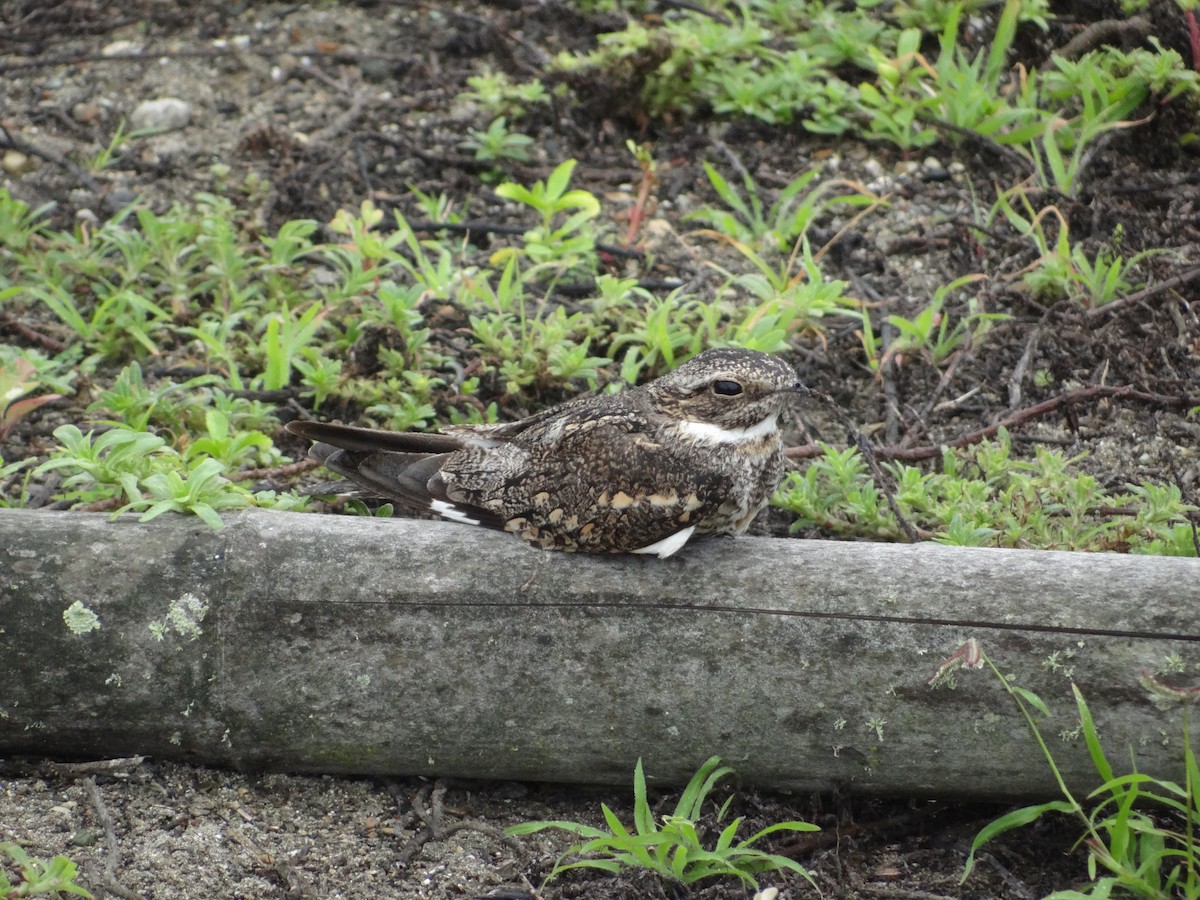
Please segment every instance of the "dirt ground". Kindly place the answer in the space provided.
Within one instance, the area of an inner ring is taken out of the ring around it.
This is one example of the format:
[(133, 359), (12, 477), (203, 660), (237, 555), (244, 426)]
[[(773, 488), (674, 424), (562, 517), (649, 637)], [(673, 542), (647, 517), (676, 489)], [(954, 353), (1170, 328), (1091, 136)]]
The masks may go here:
[[(324, 221), (370, 196), (383, 208), (408, 203), (407, 185), (456, 198), (472, 218), (504, 225), (512, 214), (478, 182), (482, 167), (460, 144), (487, 116), (454, 98), (484, 63), (526, 80), (556, 51), (588, 47), (595, 34), (620, 26), (613, 16), (584, 17), (559, 2), (511, 2), (168, 3), (151, 0), (10, 0), (0, 4), (0, 143), (20, 149), (27, 162), (3, 176), (13, 193), (36, 207), (51, 201), (57, 226), (112, 214), (140, 195), (158, 207), (254, 174), (262, 184), (261, 218), (269, 229), (298, 216)], [(943, 144), (916, 159), (893, 148), (811, 136), (800, 130), (708, 120), (652, 123), (613, 98), (629, 99), (617, 86), (596, 85), (532, 114), (533, 160), (513, 173), (528, 184), (566, 157), (580, 160), (575, 180), (618, 213), (631, 203), (639, 172), (624, 145), (627, 138), (650, 141), (660, 165), (655, 225), (644, 232), (650, 257), (613, 258), (614, 271), (703, 293), (723, 279), (705, 260), (734, 261), (689, 234), (682, 215), (713, 199), (700, 162), (744, 169), (775, 191), (812, 166), (893, 196), (887, 210), (853, 224), (833, 242), (823, 263), (829, 275), (850, 281), (850, 292), (906, 317), (922, 308), (935, 288), (972, 271), (992, 274), (987, 300), (1015, 314), (991, 333), (985, 352), (965, 352), (944, 373), (927, 366), (898, 366), (880, 380), (864, 367), (855, 324), (846, 319), (794, 357), (806, 382), (834, 396), (882, 445), (910, 448), (952, 439), (1068, 391), (1098, 385), (1133, 385), (1138, 395), (1085, 401), (1048, 416), (1030, 415), (1013, 431), (1018, 448), (1047, 444), (1090, 454), (1084, 464), (1109, 488), (1143, 480), (1176, 484), (1197, 503), (1199, 426), (1184, 415), (1200, 393), (1200, 280), (1091, 314), (1065, 303), (1043, 309), (1015, 288), (1015, 277), (1036, 255), (1017, 238), (981, 247), (971, 236), (972, 210), (993, 179), (1020, 180), (984, 146)], [(80, 771), (39, 761), (0, 760), (0, 841), (17, 839), (38, 855), (67, 854), (82, 865), (82, 882), (98, 897), (193, 898), (303, 898), (528, 897), (569, 841), (552, 832), (517, 841), (502, 836), (504, 826), (533, 819), (569, 819), (597, 824), (602, 801), (628, 820), (631, 791), (547, 785), (365, 779), (236, 773), (154, 759)], [(1004, 806), (837, 796), (765, 796), (748, 791), (734, 805), (749, 831), (783, 819), (806, 819), (825, 830), (774, 844), (809, 868), (826, 898), (1037, 898), (1086, 876), (1070, 823), (1041, 824), (993, 843), (969, 883), (958, 884), (971, 839)], [(1114, 132), (1091, 161), (1079, 199), (1058, 198), (1077, 238), (1098, 247), (1121, 224), (1125, 252), (1171, 246), (1178, 255), (1153, 257), (1146, 268), (1159, 283), (1200, 259), (1200, 183), (1195, 152), (1173, 138), (1196, 127), (1195, 112), (1168, 107), (1136, 130)], [(112, 167), (93, 177), (72, 161), (95, 153), (141, 101), (177, 97), (191, 106), (191, 126), (131, 143)], [(677, 896), (670, 887), (644, 876), (573, 873), (540, 892), (546, 898), (649, 898)], [(804, 417), (798, 441), (846, 439), (817, 413)], [(815, 895), (802, 878), (764, 878), (787, 898)], [(737, 884), (717, 883), (688, 894), (710, 899), (750, 896)], [(1072, 33), (1058, 24), (1029, 57), (1035, 65)]]

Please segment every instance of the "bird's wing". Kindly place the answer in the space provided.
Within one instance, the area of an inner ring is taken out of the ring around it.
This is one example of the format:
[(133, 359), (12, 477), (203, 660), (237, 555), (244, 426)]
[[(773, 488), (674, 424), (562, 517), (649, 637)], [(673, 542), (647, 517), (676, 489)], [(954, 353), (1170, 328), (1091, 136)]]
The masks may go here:
[(461, 435), (413, 432), (390, 432), (335, 424), (306, 421), (292, 421), (285, 426), (287, 431), (298, 436), (346, 450), (363, 452), (386, 451), (423, 454), (452, 452), (464, 446), (465, 438)]
[(685, 530), (693, 530), (718, 509), (729, 480), (718, 473), (697, 473), (692, 458), (675, 455), (638, 426), (637, 416), (608, 416), (597, 419), (557, 419), (524, 432), (518, 439), (495, 449), (467, 449), (448, 458), (433, 480), (458, 510), (502, 511), (503, 527), (537, 546), (575, 550), (633, 552), (645, 549), (661, 553), (657, 544)]

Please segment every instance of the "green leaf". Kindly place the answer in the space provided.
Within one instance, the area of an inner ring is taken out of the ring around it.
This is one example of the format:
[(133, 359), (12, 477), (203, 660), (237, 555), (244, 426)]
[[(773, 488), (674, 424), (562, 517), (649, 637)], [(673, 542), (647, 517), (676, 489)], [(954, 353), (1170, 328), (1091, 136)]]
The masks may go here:
[(622, 838), (631, 836), (620, 820), (616, 815), (607, 805), (602, 803), (601, 808), (605, 820), (614, 836)]
[(652, 811), (649, 805), (647, 797), (647, 790), (642, 761), (640, 756), (635, 766), (634, 775), (634, 820), (637, 833), (642, 834), (653, 833), (656, 829)]
[(984, 826), (976, 836), (972, 845), (960, 884), (965, 882), (973, 869), (975, 854), (984, 844), (1003, 833), (1032, 823), (1048, 812), (1074, 813), (1078, 808), (1073, 804), (1062, 800), (1057, 800), (1041, 804), (1023, 807), (1000, 817)]
[(1097, 771), (1104, 782), (1112, 782), (1114, 775), (1112, 768), (1108, 761), (1100, 744), (1099, 737), (1095, 724), (1085, 700), (1077, 685), (1072, 682), (1072, 690), (1076, 701), (1085, 740), (1090, 756)]
[(740, 843), (738, 847), (747, 847), (767, 835), (781, 831), (812, 832), (821, 830), (819, 826), (801, 821), (787, 821), (768, 826)]
[(1009, 689), (1013, 693), (1032, 706), (1046, 717), (1052, 717), (1052, 714), (1044, 702), (1038, 695), (1027, 689), (1014, 685), (1009, 684)]

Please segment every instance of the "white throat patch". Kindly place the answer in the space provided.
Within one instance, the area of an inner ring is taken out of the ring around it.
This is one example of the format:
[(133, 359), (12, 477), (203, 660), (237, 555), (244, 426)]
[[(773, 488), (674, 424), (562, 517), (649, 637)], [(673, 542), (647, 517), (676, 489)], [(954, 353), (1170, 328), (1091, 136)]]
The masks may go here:
[(710, 423), (683, 420), (678, 427), (682, 434), (698, 442), (714, 444), (737, 444), (756, 440), (774, 434), (777, 430), (777, 414), (773, 414), (753, 426), (741, 428), (726, 428)]

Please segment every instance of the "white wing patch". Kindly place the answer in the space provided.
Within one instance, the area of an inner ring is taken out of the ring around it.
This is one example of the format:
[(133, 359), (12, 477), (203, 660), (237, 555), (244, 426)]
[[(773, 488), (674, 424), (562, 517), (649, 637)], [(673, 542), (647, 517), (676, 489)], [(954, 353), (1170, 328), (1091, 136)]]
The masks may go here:
[(435, 499), (430, 502), (430, 507), (433, 512), (448, 520), (464, 524), (473, 525), (480, 525), (480, 520), (471, 517), (458, 508), (454, 504), (444, 501)]
[(636, 554), (656, 554), (661, 559), (667, 558), (682, 548), (694, 533), (696, 526), (692, 525), (654, 543), (633, 551)]
[(757, 424), (743, 428), (726, 428), (710, 423), (685, 420), (677, 426), (684, 437), (689, 437), (698, 442), (713, 444), (737, 444), (751, 441), (774, 434), (777, 430), (777, 414), (772, 414)]

